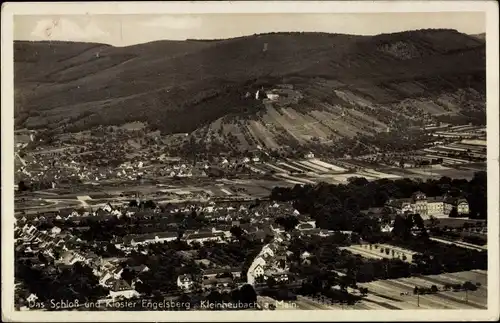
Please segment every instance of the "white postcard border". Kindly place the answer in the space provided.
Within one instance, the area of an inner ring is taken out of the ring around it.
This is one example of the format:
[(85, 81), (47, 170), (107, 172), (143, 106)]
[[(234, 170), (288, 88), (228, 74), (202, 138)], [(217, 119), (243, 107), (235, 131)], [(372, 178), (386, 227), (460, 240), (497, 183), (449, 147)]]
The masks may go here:
[[(498, 320), (499, 316), (499, 203), (499, 115), (498, 8), (497, 1), (333, 1), (329, 2), (309, 1), (261, 1), (221, 2), (165, 2), (29, 3), (2, 3), (2, 107), (1, 111), (2, 185), (2, 320), (9, 321), (36, 322), (65, 322), (71, 320), (82, 322), (101, 321), (105, 322), (124, 321), (138, 322), (149, 321), (292, 321), (400, 321), (420, 320), (441, 321), (455, 320), (462, 321)], [(8, 165), (14, 165), (13, 76), (13, 15), (96, 14), (224, 13), (349, 13), (371, 12), (435, 12), (438, 11), (473, 11), (486, 13), (487, 85), (487, 121), (488, 213), (488, 310), (408, 310), (394, 311), (390, 310), (308, 311), (257, 311), (211, 312), (192, 311), (186, 312), (73, 312), (70, 317), (67, 312), (22, 312), (14, 310), (13, 239), (14, 215), (14, 176), (13, 167)]]

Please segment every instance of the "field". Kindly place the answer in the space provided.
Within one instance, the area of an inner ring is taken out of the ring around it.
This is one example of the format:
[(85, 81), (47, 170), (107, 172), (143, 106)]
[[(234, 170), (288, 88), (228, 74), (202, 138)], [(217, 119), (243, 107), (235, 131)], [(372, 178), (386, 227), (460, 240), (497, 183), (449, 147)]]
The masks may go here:
[[(369, 294), (373, 294), (374, 298), (385, 299), (385, 302), (400, 309), (487, 309), (487, 272), (480, 270), (474, 270), (465, 272), (449, 273), (438, 275), (416, 277), (404, 278), (392, 280), (383, 280), (360, 284), (358, 284), (369, 289)], [(413, 295), (413, 290), (415, 286), (424, 287), (430, 287), (435, 284), (441, 290), (444, 284), (462, 283), (469, 281), (475, 283), (479, 282), (481, 285), (477, 291), (468, 291), (468, 303), (465, 299), (465, 292), (441, 291), (434, 295), (419, 295), (419, 306), (417, 306), (417, 297)], [(401, 293), (409, 293), (409, 295), (401, 295)]]
[[(361, 301), (354, 305), (326, 304), (316, 299), (310, 297), (298, 296), (296, 301), (291, 301), (297, 309), (306, 310), (404, 310), (431, 309), (459, 309), (464, 310), (471, 309), (475, 310), (482, 309), (487, 309), (487, 272), (480, 270), (474, 270), (463, 272), (449, 273), (437, 275), (414, 277), (389, 280), (382, 280), (365, 283), (358, 283), (358, 286), (368, 288), (368, 295)], [(453, 284), (460, 283), (462, 284), (467, 281), (474, 283), (479, 283), (482, 285), (475, 291), (468, 291), (466, 300), (465, 292), (443, 291), (442, 289), (445, 284)], [(434, 284), (439, 289), (438, 293), (431, 295), (420, 295), (417, 301), (417, 296), (412, 294), (415, 286), (422, 287), (430, 287)]]

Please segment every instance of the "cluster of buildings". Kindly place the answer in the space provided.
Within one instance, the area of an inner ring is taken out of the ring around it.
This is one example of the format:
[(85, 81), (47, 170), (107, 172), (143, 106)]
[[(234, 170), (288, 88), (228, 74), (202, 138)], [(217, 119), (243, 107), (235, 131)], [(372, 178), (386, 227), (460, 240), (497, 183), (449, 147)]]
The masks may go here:
[(448, 196), (427, 197), (423, 192), (415, 192), (411, 198), (395, 199), (390, 199), (386, 204), (387, 207), (399, 214), (415, 213), (420, 214), (423, 219), (431, 217), (429, 216), (438, 217), (448, 217), (450, 214), (453, 208), (456, 208), (458, 216), (467, 216), (469, 213), (469, 205), (466, 199), (462, 198), (455, 198)]
[(99, 284), (108, 289), (110, 293), (109, 297), (113, 299), (120, 297), (130, 298), (139, 294), (134, 290), (134, 286), (137, 280), (133, 280), (131, 285), (122, 279), (121, 276), (123, 269), (116, 260), (106, 261), (101, 257), (90, 251), (82, 251), (81, 247), (84, 243), (82, 240), (67, 232), (62, 232), (60, 228), (54, 227), (48, 232), (38, 230), (35, 226), (26, 224), (20, 230), (20, 239), (23, 243), (18, 248), (24, 248), (24, 251), (33, 252), (37, 251), (42, 253), (50, 258), (55, 266), (72, 266), (78, 262), (80, 262), (91, 268), (94, 275), (98, 278)]
[(202, 291), (217, 290), (228, 291), (234, 288), (240, 281), (242, 267), (229, 267), (227, 268), (211, 268), (202, 270), (200, 274), (196, 275), (192, 274), (185, 274), (177, 276), (177, 285), (179, 289), (185, 292), (189, 292), (198, 289)]
[(247, 282), (252, 285), (258, 282), (263, 282), (272, 277), (278, 282), (288, 281), (288, 274), (289, 266), (287, 260), (287, 247), (286, 240), (279, 234), (275, 234), (273, 240), (268, 244), (264, 245), (260, 252), (254, 259), (247, 272)]

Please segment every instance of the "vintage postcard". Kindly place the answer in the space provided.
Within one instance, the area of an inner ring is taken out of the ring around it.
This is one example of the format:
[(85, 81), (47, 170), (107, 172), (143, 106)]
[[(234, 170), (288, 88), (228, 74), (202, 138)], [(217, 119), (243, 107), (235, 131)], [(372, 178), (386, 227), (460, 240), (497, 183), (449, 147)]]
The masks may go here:
[(451, 321), (499, 320), (499, 118), (498, 3), (493, 1), (449, 1), (201, 2), (4, 3), (2, 7), (2, 320), (15, 322), (198, 321)]

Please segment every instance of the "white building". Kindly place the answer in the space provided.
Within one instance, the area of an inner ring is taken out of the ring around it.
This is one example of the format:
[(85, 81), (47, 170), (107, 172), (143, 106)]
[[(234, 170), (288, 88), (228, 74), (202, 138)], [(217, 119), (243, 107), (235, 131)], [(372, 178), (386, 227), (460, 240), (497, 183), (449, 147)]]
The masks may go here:
[(181, 289), (186, 291), (190, 290), (193, 286), (194, 285), (194, 281), (190, 275), (179, 275), (177, 281), (177, 286)]
[(266, 95), (269, 100), (275, 101), (279, 99), (279, 95), (274, 93), (267, 93)]
[(310, 152), (304, 156), (306, 159), (312, 159), (316, 156), (311, 152)]
[(110, 290), (110, 295), (112, 299), (121, 298), (121, 297), (126, 298), (130, 298), (139, 296), (139, 293), (132, 288), (128, 283), (123, 280), (117, 280), (113, 285), (111, 289)]

